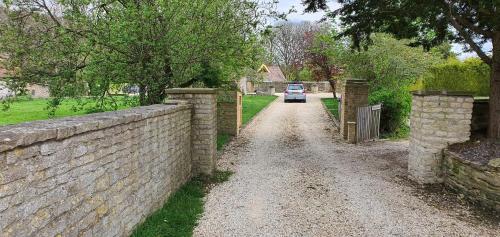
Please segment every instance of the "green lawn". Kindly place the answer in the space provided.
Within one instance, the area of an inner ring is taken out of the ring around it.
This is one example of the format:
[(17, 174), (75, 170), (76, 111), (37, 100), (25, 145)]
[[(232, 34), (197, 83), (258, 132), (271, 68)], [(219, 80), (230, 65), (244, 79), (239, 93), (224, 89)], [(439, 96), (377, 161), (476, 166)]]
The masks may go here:
[[(31, 99), (23, 98), (12, 102), (7, 110), (2, 110), (0, 106), (0, 125), (6, 125), (32, 121), (49, 119), (49, 111), (46, 109), (49, 101), (48, 99)], [(76, 99), (64, 99), (56, 111), (54, 118), (73, 116), (86, 114), (94, 112), (99, 112), (94, 109), (96, 102), (95, 100), (88, 99), (82, 100), (85, 104), (79, 104)], [(116, 97), (117, 105), (118, 105), (117, 109), (123, 109), (131, 107), (131, 103), (127, 103), (125, 97), (121, 96)], [(112, 110), (111, 108), (107, 110)]]
[(269, 104), (274, 101), (277, 97), (278, 96), (249, 96), (249, 95), (243, 97), (243, 104), (242, 121), (243, 125), (247, 124), (254, 116)]
[[(254, 116), (269, 104), (275, 100), (278, 96), (253, 96), (247, 95), (249, 96), (243, 96), (242, 121), (243, 125), (247, 124)], [(218, 134), (217, 139), (217, 150), (221, 150), (224, 146), (224, 145), (228, 143), (232, 136), (225, 134)]]
[(209, 188), (216, 184), (224, 182), (228, 180), (233, 173), (230, 171), (216, 171), (213, 177), (198, 177), (193, 179), (183, 186), (170, 197), (163, 207), (155, 212), (146, 219), (144, 223), (140, 224), (133, 233), (131, 237), (155, 237), (162, 236), (175, 237), (179, 236), (186, 237), (191, 236), (199, 218), (203, 212), (203, 207), (204, 203), (203, 199)]
[(337, 99), (331, 98), (322, 98), (321, 100), (322, 102), (327, 108), (335, 117), (335, 118), (339, 119), (338, 103)]

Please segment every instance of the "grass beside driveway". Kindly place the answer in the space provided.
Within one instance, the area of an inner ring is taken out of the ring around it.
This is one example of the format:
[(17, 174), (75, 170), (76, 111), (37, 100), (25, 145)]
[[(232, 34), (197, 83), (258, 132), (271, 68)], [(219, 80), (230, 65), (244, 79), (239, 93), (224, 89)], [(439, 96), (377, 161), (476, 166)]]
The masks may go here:
[[(47, 109), (50, 99), (36, 99), (20, 98), (10, 104), (9, 108), (5, 110), (2, 109), (2, 105), (0, 103), (0, 126), (40, 120), (46, 120), (51, 118)], [(91, 99), (82, 99), (80, 102), (75, 99), (64, 99), (55, 112), (55, 116), (52, 118), (58, 118), (78, 115), (82, 115), (100, 111), (95, 110), (96, 101)], [(116, 96), (117, 110), (129, 108), (134, 102), (130, 101), (131, 97), (127, 99), (122, 96)], [(108, 108), (107, 112), (114, 109)]]
[(326, 107), (334, 116), (338, 121), (339, 117), (338, 104), (338, 100), (333, 98), (322, 98), (321, 100), (322, 102)]
[[(242, 107), (242, 124), (245, 125), (256, 115), (263, 109), (277, 98), (277, 96), (257, 96), (247, 95), (243, 96)], [(218, 134), (217, 139), (217, 150), (221, 150), (224, 146), (226, 144), (231, 140), (231, 136), (226, 134)]]
[(243, 125), (247, 124), (254, 116), (272, 102), (278, 97), (276, 96), (254, 96), (248, 95), (243, 97), (243, 104), (242, 121)]
[(227, 181), (233, 173), (230, 171), (216, 171), (213, 177), (196, 177), (181, 187), (179, 190), (172, 194), (162, 208), (156, 211), (151, 215), (141, 224), (137, 227), (131, 236), (134, 237), (155, 237), (159, 236), (178, 237), (185, 237), (192, 236), (198, 220), (203, 212), (203, 207), (204, 203), (203, 199), (210, 188), (217, 184)]

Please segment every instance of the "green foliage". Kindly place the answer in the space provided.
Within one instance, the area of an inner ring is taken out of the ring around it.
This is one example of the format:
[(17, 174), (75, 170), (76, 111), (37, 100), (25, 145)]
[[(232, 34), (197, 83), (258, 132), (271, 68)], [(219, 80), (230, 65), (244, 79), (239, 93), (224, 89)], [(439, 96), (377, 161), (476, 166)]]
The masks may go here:
[[(140, 86), (139, 102), (143, 105), (161, 103), (166, 96), (165, 89), (171, 87), (197, 85), (213, 87), (228, 83), (238, 78), (243, 68), (256, 64), (263, 50), (258, 45), (257, 34), (265, 17), (272, 13), (272, 9), (263, 9), (260, 1), (219, 0), (207, 1), (203, 0), (185, 1), (178, 0), (160, 1), (110, 1), (90, 0), (88, 1), (49, 1), (47, 5), (34, 1), (8, 1), (4, 3), (8, 19), (0, 23), (0, 55), (9, 55), (2, 64), (10, 71), (9, 86), (19, 92), (28, 84), (39, 84), (48, 86), (53, 97), (61, 98), (88, 95), (99, 98), (98, 102), (107, 102), (103, 97), (109, 97), (113, 90), (113, 86), (127, 84)], [(54, 99), (48, 106), (57, 107), (59, 99)], [(107, 106), (97, 106), (98, 109)]]
[(442, 49), (435, 52), (425, 52), (422, 48), (408, 47), (409, 40), (398, 40), (391, 36), (386, 34), (376, 34), (372, 37), (373, 41), (373, 45), (365, 51), (355, 52), (348, 54), (344, 57), (345, 61), (346, 76), (357, 78), (367, 79), (370, 85), (370, 94), (369, 99), (372, 104), (383, 103), (381, 126), (381, 132), (393, 136), (399, 137), (407, 134), (407, 127), (406, 123), (411, 109), (411, 97), (409, 91), (410, 86), (414, 85), (417, 79), (428, 73), (429, 70), (435, 65), (444, 62)]
[(476, 96), (488, 96), (490, 92), (490, 67), (479, 59), (477, 58), (471, 58), (462, 62), (457, 60), (450, 60), (446, 62), (435, 66), (430, 69), (430, 73), (424, 76), (422, 80), (421, 89), (430, 90), (437, 90), (460, 91), (472, 92)]
[(278, 97), (276, 96), (243, 96), (242, 121), (243, 119), (242, 124), (244, 125), (246, 124), (257, 114), (264, 108), (272, 102)]
[(231, 136), (227, 134), (218, 134), (217, 137), (217, 149), (218, 151), (223, 150), (221, 149), (225, 146), (224, 145), (228, 143), (231, 138)]
[(303, 68), (299, 73), (298, 78), (299, 81), (311, 81), (313, 78), (312, 72), (308, 69), (307, 68)]
[(338, 100), (334, 98), (322, 98), (321, 100), (322, 102), (326, 107), (334, 116), (336, 119), (340, 119), (339, 115), (338, 106)]
[(195, 180), (189, 182), (182, 187), (170, 197), (165, 205), (146, 219), (132, 234), (133, 237), (148, 237), (167, 236), (171, 237), (178, 236), (192, 236), (193, 231), (199, 217), (203, 211), (203, 198), (205, 195), (203, 182), (195, 179)]
[(444, 62), (441, 53), (432, 53), (426, 52), (421, 48), (409, 47), (410, 40), (398, 40), (387, 34), (374, 34), (373, 38), (373, 45), (365, 51), (356, 52), (354, 51), (344, 57), (347, 72), (346, 76), (356, 78), (367, 79), (371, 86), (371, 90), (373, 91), (385, 88), (397, 88), (403, 90), (407, 87), (414, 84), (419, 77), (423, 75), (434, 65), (438, 63)]
[(372, 105), (382, 103), (382, 108), (380, 130), (383, 135), (398, 138), (407, 136), (409, 132), (407, 120), (411, 111), (411, 95), (408, 91), (402, 90), (397, 91), (389, 89), (381, 89), (370, 93), (369, 98), (369, 103)]

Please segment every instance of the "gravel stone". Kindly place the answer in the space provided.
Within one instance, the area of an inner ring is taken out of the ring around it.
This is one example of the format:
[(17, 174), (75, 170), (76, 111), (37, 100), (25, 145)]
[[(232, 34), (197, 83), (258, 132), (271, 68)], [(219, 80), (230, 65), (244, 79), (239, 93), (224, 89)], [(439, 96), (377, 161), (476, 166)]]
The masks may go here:
[(218, 162), (218, 168), (236, 171), (230, 180), (213, 188), (206, 198), (205, 211), (195, 231), (194, 236), (498, 236), (500, 223), (489, 222), (475, 216), (466, 203), (441, 201), (443, 193), (427, 193), (407, 179), (408, 141), (378, 141), (355, 145), (347, 144), (341, 137), (321, 105), (319, 97), (327, 97), (331, 94), (309, 94), (307, 104), (293, 103), (284, 104), (282, 96), (243, 130), (241, 135), (227, 146)]

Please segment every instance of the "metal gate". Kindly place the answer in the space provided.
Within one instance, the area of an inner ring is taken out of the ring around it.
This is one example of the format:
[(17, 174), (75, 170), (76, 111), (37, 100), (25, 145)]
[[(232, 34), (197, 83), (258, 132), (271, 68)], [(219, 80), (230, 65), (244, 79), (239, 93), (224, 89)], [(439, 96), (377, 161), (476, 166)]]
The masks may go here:
[(358, 107), (357, 112), (356, 135), (356, 139), (357, 143), (369, 140), (379, 138), (380, 120), (381, 110), (382, 104), (377, 105), (362, 107)]

